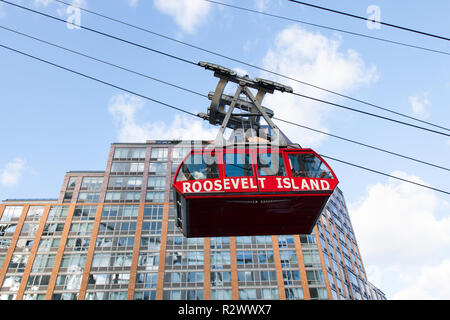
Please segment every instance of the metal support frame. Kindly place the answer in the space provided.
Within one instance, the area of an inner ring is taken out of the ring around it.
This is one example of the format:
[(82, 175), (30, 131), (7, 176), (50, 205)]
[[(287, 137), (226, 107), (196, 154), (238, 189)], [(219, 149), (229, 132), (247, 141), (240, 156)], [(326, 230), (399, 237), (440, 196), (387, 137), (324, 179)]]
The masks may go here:
[[(262, 101), (266, 93), (273, 94), (274, 90), (292, 93), (292, 88), (279, 83), (268, 80), (257, 78), (253, 80), (246, 76), (238, 76), (235, 71), (218, 65), (206, 62), (199, 62), (198, 64), (208, 70), (214, 71), (214, 76), (219, 78), (219, 81), (214, 92), (209, 94), (211, 101), (207, 116), (202, 113), (198, 115), (214, 125), (221, 125), (216, 138), (216, 145), (223, 146), (226, 144), (224, 133), (227, 127), (234, 130), (243, 129), (253, 129), (257, 132), (260, 128), (260, 117), (264, 118), (271, 130), (272, 136), (272, 141), (281, 147), (286, 147), (290, 142), (281, 132), (271, 119), (275, 115), (273, 111), (262, 106)], [(224, 89), (229, 82), (239, 84), (233, 97), (223, 94)], [(236, 108), (242, 110), (244, 113), (232, 113)], [(242, 93), (251, 101), (247, 101), (240, 98)], [(255, 96), (251, 91), (250, 88), (258, 90)], [(248, 123), (248, 127), (244, 126), (244, 122)], [(230, 107), (226, 110), (227, 104)]]

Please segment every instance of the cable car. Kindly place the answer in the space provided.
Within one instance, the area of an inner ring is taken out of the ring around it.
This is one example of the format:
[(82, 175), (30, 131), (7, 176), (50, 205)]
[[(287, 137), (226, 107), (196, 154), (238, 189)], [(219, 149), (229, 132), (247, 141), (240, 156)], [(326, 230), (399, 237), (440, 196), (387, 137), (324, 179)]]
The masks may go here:
[(181, 163), (175, 175), (173, 184), (177, 208), (177, 225), (186, 237), (235, 236), (250, 235), (307, 234), (311, 232), (322, 210), (338, 183), (333, 171), (321, 157), (310, 149), (285, 148), (276, 151), (272, 150), (246, 148), (219, 151), (209, 153), (204, 150), (192, 150)]
[[(275, 91), (292, 92), (291, 88), (275, 82), (257, 78), (253, 81), (246, 76), (239, 76), (232, 70), (206, 62), (198, 64), (214, 71), (214, 75), (220, 79), (215, 91), (207, 95), (212, 101), (207, 113), (198, 115), (214, 125), (221, 125), (216, 140), (208, 146), (191, 150), (177, 168), (172, 185), (176, 207), (176, 224), (185, 237), (210, 237), (233, 236), (299, 234), (310, 234), (329, 198), (337, 186), (338, 180), (329, 165), (314, 151), (291, 142), (270, 119), (275, 115), (273, 111), (261, 105), (264, 95)], [(230, 80), (238, 85), (234, 96), (224, 95), (223, 90)], [(232, 133), (228, 139), (224, 138), (226, 128), (232, 129)], [(255, 96), (249, 88), (258, 90)], [(266, 125), (260, 123), (261, 118), (265, 119)], [(238, 108), (242, 113), (235, 113)]]

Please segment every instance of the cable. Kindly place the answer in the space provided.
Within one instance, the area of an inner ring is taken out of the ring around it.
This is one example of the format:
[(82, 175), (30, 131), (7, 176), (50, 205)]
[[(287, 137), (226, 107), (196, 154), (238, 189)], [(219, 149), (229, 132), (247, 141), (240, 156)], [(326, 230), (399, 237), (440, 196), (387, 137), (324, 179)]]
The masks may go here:
[[(176, 88), (208, 99), (208, 95), (177, 85), (171, 83), (121, 66), (97, 58), (62, 46), (21, 32), (16, 30), (5, 27), (0, 25), (0, 28), (37, 41), (81, 56), (128, 72), (168, 85)], [(450, 171), (450, 169), (424, 161), (394, 152), (383, 149), (360, 142), (315, 129), (283, 119), (273, 117), (273, 119), (316, 132), (336, 138), (345, 141), (393, 155), (406, 159), (430, 166), (444, 170)]]
[[(176, 39), (151, 30), (128, 23), (118, 19), (107, 16), (97, 12), (80, 7), (74, 7), (91, 14), (96, 15), (105, 19), (116, 22), (153, 35), (199, 50), (213, 55), (257, 69), (266, 72), (279, 76), (283, 78), (297, 82), (301, 84), (315, 88), (348, 99), (394, 114), (438, 128), (450, 131), (450, 129), (424, 120), (420, 119), (386, 108), (377, 105), (366, 101), (354, 98), (350, 96), (341, 94), (337, 92), (329, 90), (313, 84), (290, 77), (281, 74), (231, 57), (182, 41)], [(302, 21), (283, 17), (257, 11), (232, 5), (210, 0), (203, 0), (210, 2), (234, 8), (267, 15), (279, 18), (282, 18), (302, 23), (311, 24)], [(70, 4), (60, 0), (54, 0), (65, 5), (69, 6)], [(444, 54), (450, 55), (448, 52)], [(320, 26), (319, 24), (314, 26)], [(338, 29), (332, 29), (338, 31)]]
[(428, 186), (409, 180), (388, 174), (375, 170), (362, 166), (351, 163), (341, 160), (328, 156), (324, 155), (320, 155), (321, 157), (339, 162), (362, 169), (368, 171), (382, 175), (392, 178), (393, 178), (406, 182), (417, 185), (418, 186), (430, 189), (436, 191), (444, 193), (450, 195), (450, 192), (435, 188)]
[(155, 81), (192, 93), (200, 96), (208, 98), (208, 96), (204, 94), (185, 88), (157, 78), (144, 74), (140, 72), (111, 63), (77, 51), (62, 46), (27, 34), (21, 32), (16, 30), (5, 27), (0, 25), (0, 28), (20, 35), (48, 45), (53, 46), (58, 48), (89, 59), (111, 66), (146, 78)]
[[(0, 47), (14, 52), (39, 61), (50, 65), (69, 72), (97, 82), (114, 88), (137, 96), (142, 98), (162, 105), (170, 108), (187, 114), (195, 117), (199, 116), (191, 112), (160, 101), (113, 84), (109, 82), (93, 77), (88, 75), (63, 66), (21, 51), (12, 48), (4, 45), (0, 43)], [(405, 179), (394, 176), (375, 170), (362, 166), (354, 164), (341, 160), (323, 155), (323, 157), (331, 159), (337, 161), (362, 169), (366, 170), (393, 178), (398, 179), (410, 183), (439, 192), (447, 194), (450, 194), (450, 192), (440, 189), (431, 187), (424, 185)]]
[[(343, 106), (338, 104), (296, 93), (291, 93), (293, 94), (302, 97), (314, 100), (346, 109), (346, 110), (355, 111), (365, 115), (374, 116), (381, 119), (388, 120), (407, 126), (446, 136), (450, 136), (450, 134), (443, 133), (438, 131), (400, 121), (395, 120), (385, 117), (366, 112), (353, 108)], [(176, 56), (154, 49), (139, 44), (125, 39), (121, 38), (87, 27), (79, 26), (79, 27), (92, 32), (117, 40), (166, 56), (175, 59), (197, 66), (199, 65), (192, 61)], [(78, 26), (78, 25), (50, 15), (43, 13), (39, 11), (24, 7), (10, 2), (5, 0), (0, 0), (0, 1), (32, 12), (38, 14), (54, 19), (61, 22), (68, 23)], [(308, 84), (299, 80), (288, 77), (271, 71), (271, 73), (302, 83), (306, 84), (313, 87), (320, 88), (320, 89), (343, 97), (347, 97), (347, 96), (310, 84)], [(349, 97), (353, 100), (362, 101), (357, 99)], [(418, 121), (425, 122), (418, 119), (412, 118)], [(266, 71), (265, 69), (261, 68), (259, 69)], [(450, 130), (450, 129), (444, 128), (446, 130)], [(389, 112), (397, 113), (393, 111)], [(404, 115), (405, 116), (411, 118), (411, 117)], [(376, 106), (378, 108), (382, 108), (380, 107)]]
[(375, 21), (375, 20), (364, 17), (359, 16), (341, 11), (335, 10), (304, 2), (295, 0), (287, 0), (289, 1), (298, 4), (315, 8), (323, 10), (330, 12), (339, 14), (367, 21), (379, 23), (382, 25), (388, 26), (390, 27), (399, 29), (423, 35), (436, 38), (443, 40), (450, 41), (450, 38), (421, 31), (388, 23), (380, 21)]
[[(289, 21), (316, 27), (347, 34), (384, 42), (397, 45), (413, 48), (446, 55), (450, 55), (450, 52), (448, 52), (410, 44), (373, 36), (356, 32), (341, 29), (327, 26), (287, 17), (269, 13), (267, 12), (256, 10), (251, 9), (230, 4), (220, 2), (212, 0), (202, 0), (204, 1), (240, 10), (258, 14)], [(60, 0), (55, 0), (56, 1), (68, 5), (70, 5)]]
[(312, 131), (326, 135), (345, 141), (362, 146), (369, 148), (396, 156), (413, 161), (430, 166), (441, 169), (446, 171), (450, 171), (450, 169), (445, 167), (441, 166), (428, 162), (414, 158), (380, 148), (360, 142), (343, 137), (329, 133), (316, 129), (315, 129), (286, 120), (274, 117), (273, 119), (293, 125), (299, 127)]
[(197, 66), (197, 63), (165, 52), (148, 47), (128, 40), (106, 33), (97, 30), (73, 23), (45, 13), (29, 8), (4, 0), (0, 0), (0, 1), (19, 8), (41, 15), (50, 18), (64, 23), (68, 23), (72, 25), (88, 31), (92, 32), (126, 43), (146, 50), (166, 56), (183, 62)]
[(1, 44), (0, 43), (0, 47), (2, 47), (9, 50), (45, 63), (64, 70), (78, 75), (100, 83), (101, 83), (137, 96), (151, 101), (165, 106), (184, 113), (197, 117), (197, 115), (191, 112), (157, 100), (143, 95), (116, 85), (110, 83), (91, 76), (85, 74), (66, 67), (62, 66), (41, 58), (26, 53)]
[(419, 129), (424, 130), (435, 133), (450, 137), (450, 134), (445, 133), (438, 131), (422, 127), (401, 121), (390, 118), (375, 114), (364, 111), (349, 107), (339, 104), (328, 101), (297, 93), (296, 94), (295, 92), (291, 94), (301, 97), (333, 106), (349, 110), (367, 115), (378, 118), (404, 125), (413, 127)]

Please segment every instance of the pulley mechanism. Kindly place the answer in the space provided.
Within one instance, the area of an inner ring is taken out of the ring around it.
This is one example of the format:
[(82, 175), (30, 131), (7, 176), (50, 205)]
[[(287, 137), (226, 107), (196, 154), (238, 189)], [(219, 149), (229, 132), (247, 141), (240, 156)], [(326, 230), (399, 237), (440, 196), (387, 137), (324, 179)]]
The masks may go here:
[[(210, 92), (208, 96), (211, 101), (207, 114), (201, 113), (198, 116), (209, 121), (210, 124), (217, 125), (221, 125), (215, 141), (216, 146), (223, 146), (227, 144), (252, 143), (259, 143), (261, 140), (282, 147), (286, 147), (290, 142), (287, 138), (273, 122), (271, 118), (275, 115), (271, 109), (262, 106), (262, 101), (266, 93), (272, 94), (276, 91), (292, 93), (292, 88), (276, 82), (259, 78), (251, 79), (247, 76), (240, 76), (233, 70), (208, 62), (199, 62), (199, 65), (208, 70), (214, 71), (214, 76), (220, 79), (214, 92)], [(234, 96), (224, 94), (224, 89), (229, 82), (236, 83), (237, 87)], [(228, 128), (233, 129), (232, 138), (227, 141), (224, 137), (225, 129)], [(266, 121), (267, 125), (260, 125), (261, 117)], [(258, 90), (255, 96), (250, 89)]]

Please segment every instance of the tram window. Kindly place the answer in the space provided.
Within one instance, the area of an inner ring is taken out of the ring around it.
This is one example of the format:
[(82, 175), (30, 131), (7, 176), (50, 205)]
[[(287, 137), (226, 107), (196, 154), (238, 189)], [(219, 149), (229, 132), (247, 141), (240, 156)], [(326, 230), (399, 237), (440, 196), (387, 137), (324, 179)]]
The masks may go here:
[(292, 173), (293, 177), (302, 177), (323, 178), (332, 179), (333, 177), (330, 171), (323, 163), (320, 159), (313, 154), (303, 154), (300, 153), (296, 154), (289, 154), (288, 156), (290, 164), (292, 169)]
[(217, 157), (215, 157), (212, 164), (207, 164), (202, 154), (196, 154), (194, 155), (190, 155), (182, 165), (179, 171), (176, 181), (196, 180), (207, 179), (214, 179), (219, 178), (219, 174)]
[(226, 177), (238, 177), (253, 176), (253, 170), (250, 155), (245, 153), (228, 153), (224, 155), (224, 159), (225, 173)]
[(286, 172), (285, 167), (283, 161), (282, 154), (260, 153), (258, 155), (258, 172), (259, 176), (286, 176)]

